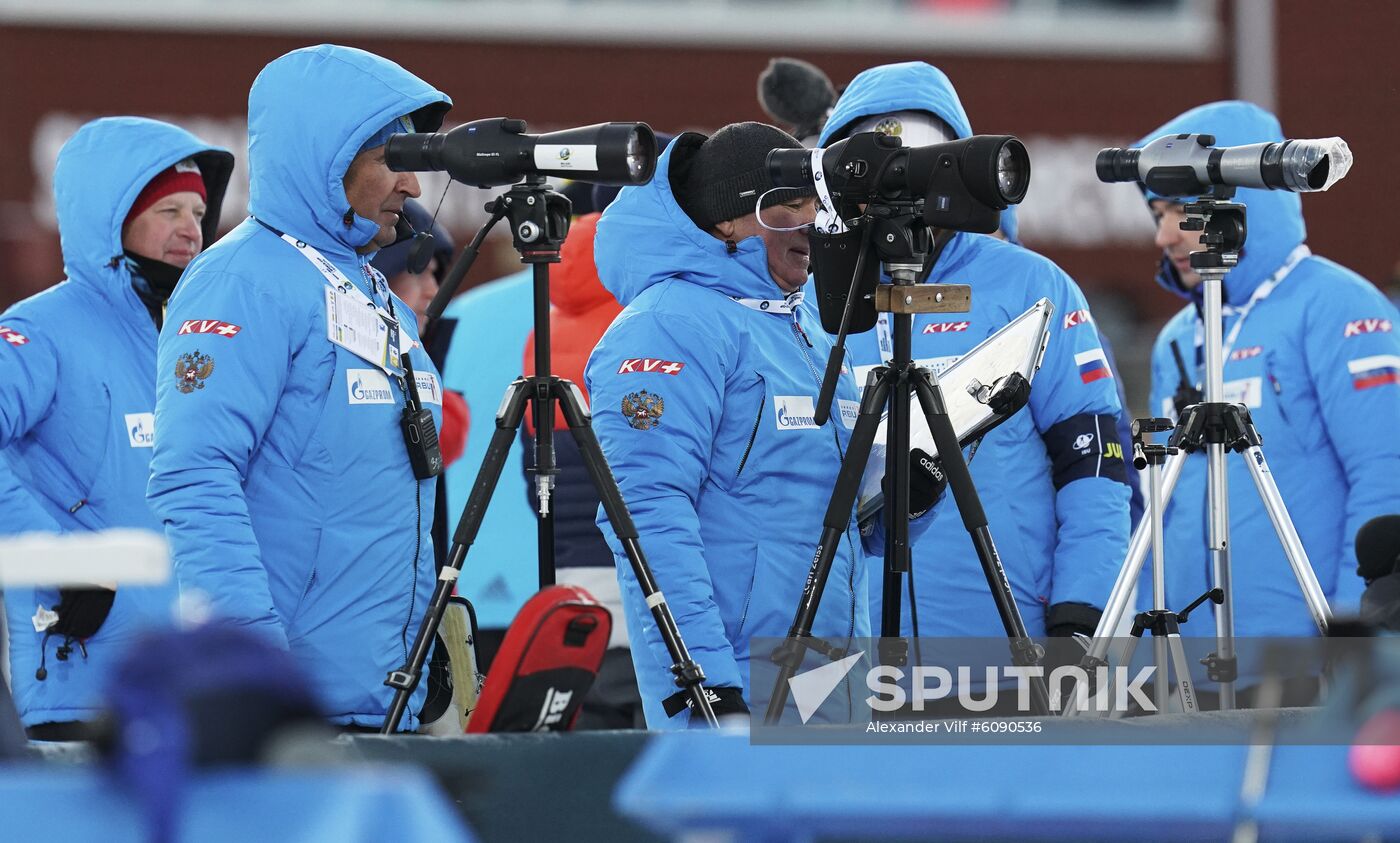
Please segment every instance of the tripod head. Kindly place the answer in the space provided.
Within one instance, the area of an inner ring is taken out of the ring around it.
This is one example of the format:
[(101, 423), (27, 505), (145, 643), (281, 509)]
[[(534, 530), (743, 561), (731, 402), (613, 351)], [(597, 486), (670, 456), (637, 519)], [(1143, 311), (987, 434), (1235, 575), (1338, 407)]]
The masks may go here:
[(1192, 269), (1223, 272), (1237, 265), (1247, 234), (1246, 209), (1244, 205), (1232, 202), (1234, 187), (1218, 186), (1207, 196), (1185, 205), (1183, 209), (1187, 217), (1181, 224), (1182, 230), (1203, 232), (1201, 242), (1205, 249), (1191, 253), (1190, 260)]
[(511, 186), (509, 190), (486, 205), (486, 210), (494, 216), (500, 211), (510, 220), (514, 248), (520, 253), (522, 261), (527, 264), (560, 262), (559, 250), (568, 234), (572, 206), (570, 200), (547, 186), (544, 176), (536, 174), (527, 176), (524, 181)]
[(1184, 206), (1187, 217), (1181, 224), (1182, 230), (1202, 232), (1201, 242), (1204, 249), (1190, 253), (1190, 264), (1201, 277), (1201, 314), (1204, 325), (1205, 402), (1220, 403), (1223, 397), (1223, 344), (1222, 317), (1224, 276), (1238, 263), (1247, 235), (1246, 206), (1229, 201), (1234, 197), (1234, 187), (1217, 184), (1209, 193)]
[[(458, 290), (462, 281), (477, 257), (482, 243), (496, 223), (507, 216), (511, 222), (513, 244), (525, 264), (559, 263), (559, 249), (566, 238), (570, 225), (571, 203), (568, 198), (550, 189), (542, 175), (533, 174), (486, 204), (485, 209), (492, 216), (479, 230), (443, 280), (438, 291), (426, 311), (429, 327), (437, 321)], [(547, 314), (548, 298), (546, 290), (545, 305)]]
[[(923, 270), (933, 247), (933, 232), (923, 220), (921, 203), (897, 201), (876, 203), (868, 206), (866, 224), (871, 226), (870, 242), (884, 270), (898, 283), (913, 283), (918, 273)], [(907, 272), (907, 280), (902, 280)]]
[(1140, 471), (1146, 469), (1149, 464), (1162, 465), (1167, 456), (1177, 453), (1177, 448), (1167, 443), (1153, 443), (1148, 438), (1151, 434), (1172, 431), (1176, 427), (1170, 419), (1162, 418), (1139, 418), (1132, 421), (1131, 428), (1134, 466)]
[[(823, 326), (837, 334), (822, 381), (815, 410), (816, 424), (826, 424), (845, 352), (845, 341), (849, 333), (869, 331), (876, 323), (879, 313), (965, 312), (970, 308), (966, 287), (946, 288), (943, 293), (926, 295), (916, 290), (914, 300), (891, 294), (892, 286), (912, 287), (931, 270), (941, 250), (932, 230), (925, 221), (922, 201), (881, 200), (867, 205), (862, 216), (850, 223), (851, 229), (830, 235), (813, 233), (812, 248), (844, 253), (853, 244), (855, 252), (814, 264), (817, 290), (822, 297), (820, 307)], [(853, 266), (845, 295), (835, 295), (822, 275)], [(893, 284), (880, 282), (880, 271), (871, 271), (873, 254), (883, 272), (889, 276)]]

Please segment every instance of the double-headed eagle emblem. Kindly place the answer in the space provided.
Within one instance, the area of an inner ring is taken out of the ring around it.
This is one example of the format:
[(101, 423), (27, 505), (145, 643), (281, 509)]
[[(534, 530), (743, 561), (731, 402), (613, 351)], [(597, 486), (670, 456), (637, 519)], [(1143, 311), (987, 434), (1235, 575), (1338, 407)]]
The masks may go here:
[(182, 393), (186, 394), (205, 387), (204, 381), (214, 372), (215, 364), (212, 357), (196, 351), (179, 356), (175, 367), (176, 387)]
[(621, 412), (633, 428), (641, 430), (648, 430), (657, 426), (664, 409), (664, 399), (659, 395), (653, 394), (644, 389), (637, 392), (629, 393), (622, 398), (621, 405)]

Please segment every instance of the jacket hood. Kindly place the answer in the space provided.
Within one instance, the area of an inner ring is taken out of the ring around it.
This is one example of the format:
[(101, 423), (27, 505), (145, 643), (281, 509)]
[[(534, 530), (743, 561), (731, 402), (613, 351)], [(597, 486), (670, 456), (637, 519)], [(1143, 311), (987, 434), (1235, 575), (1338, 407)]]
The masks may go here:
[(624, 306), (655, 284), (674, 277), (735, 297), (773, 299), (786, 297), (769, 273), (765, 245), (759, 236), (751, 236), (737, 243), (735, 251), (731, 253), (724, 242), (699, 229), (675, 200), (670, 173), (684, 170), (684, 163), (707, 137), (690, 131), (677, 137), (660, 156), (654, 177), (648, 184), (625, 187), (599, 219), (594, 246), (597, 267), (602, 284)]
[(353, 213), (343, 188), (343, 177), (363, 144), (395, 118), (410, 115), (418, 132), (436, 131), (452, 100), (391, 61), (361, 50), (327, 44), (295, 50), (269, 63), (257, 76), (249, 93), (249, 122), (250, 212), (261, 221), (301, 239), (328, 254), (352, 254), (370, 241), (379, 228), (377, 223)]
[[(1259, 286), (1283, 264), (1292, 250), (1306, 239), (1299, 195), (1291, 192), (1240, 188), (1236, 191), (1234, 202), (1247, 206), (1247, 238), (1238, 264), (1224, 278), (1225, 303), (1243, 305)], [(1154, 139), (1169, 134), (1198, 133), (1215, 135), (1218, 148), (1284, 140), (1280, 122), (1273, 114), (1251, 103), (1239, 101), (1223, 101), (1197, 107), (1175, 118), (1147, 135), (1135, 145), (1140, 147)], [(1190, 292), (1184, 287), (1174, 266), (1164, 257), (1157, 276), (1158, 282), (1171, 291), (1199, 303), (1200, 287)], [(1148, 192), (1147, 200), (1163, 198)], [(1173, 201), (1191, 200), (1174, 196)]]
[[(924, 62), (907, 62), (879, 66), (865, 70), (853, 79), (834, 106), (816, 145), (824, 146), (844, 137), (851, 126), (866, 117), (900, 111), (923, 111), (931, 113), (945, 121), (960, 139), (970, 137), (973, 133), (968, 116), (950, 80), (941, 70)], [(1019, 244), (1018, 228), (1014, 205), (1001, 212), (1000, 228), (1008, 241)]]
[(972, 135), (969, 119), (948, 77), (940, 70), (924, 62), (906, 62), (870, 68), (857, 75), (846, 88), (833, 108), (816, 144), (823, 147), (834, 139), (839, 139), (851, 125), (862, 118), (897, 111), (927, 111), (946, 121), (961, 139)]
[(550, 291), (551, 304), (563, 313), (575, 315), (584, 313), (602, 304), (616, 305), (615, 300), (599, 279), (594, 252), (594, 241), (600, 213), (590, 213), (573, 220), (567, 239), (561, 248), (561, 261), (553, 275)]
[(205, 248), (214, 242), (223, 200), (234, 162), (231, 152), (204, 141), (182, 128), (160, 121), (138, 117), (106, 117), (84, 124), (59, 150), (54, 173), (54, 192), (65, 272), (69, 279), (97, 285), (108, 297), (124, 295), (130, 288), (131, 278), (122, 259), (122, 226), (138, 195), (158, 173), (189, 157), (199, 165), (205, 185), (207, 211), (202, 227)]

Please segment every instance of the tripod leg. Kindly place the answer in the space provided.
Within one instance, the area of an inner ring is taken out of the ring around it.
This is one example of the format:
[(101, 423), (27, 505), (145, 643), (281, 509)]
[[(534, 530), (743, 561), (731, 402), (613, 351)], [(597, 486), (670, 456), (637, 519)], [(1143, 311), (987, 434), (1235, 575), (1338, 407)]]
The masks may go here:
[[(1184, 647), (1179, 631), (1173, 630), (1163, 637), (1169, 647), (1172, 663), (1177, 680), (1177, 686), (1185, 713), (1196, 713), (1199, 709)], [(1159, 713), (1166, 713), (1165, 701), (1158, 703)], [(1163, 687), (1169, 687), (1169, 682), (1164, 681), (1157, 683)]]
[[(902, 636), (902, 601), (904, 576), (913, 577), (908, 524), (910, 481), (909, 455), (911, 383), (908, 374), (916, 369), (910, 364), (906, 366), (892, 365), (887, 374), (889, 415), (887, 425), (887, 444), (885, 484), (888, 489), (882, 515), (885, 520), (885, 564), (883, 568), (881, 634), (882, 664), (903, 665), (907, 660), (907, 645)], [(911, 353), (912, 316), (908, 314), (893, 314), (894, 360), (909, 361)]]
[(435, 585), (434, 591), (415, 638), (407, 663), (400, 669), (390, 673), (385, 683), (396, 690), (381, 729), (381, 734), (391, 734), (397, 730), (413, 693), (421, 678), (423, 667), (469, 549), (477, 534), (522, 420), (525, 406), (530, 397), (531, 379), (518, 378), (509, 386), (496, 419), (496, 427), (453, 537), (453, 544)]
[(1325, 636), (1331, 621), (1331, 611), (1304, 547), (1292, 522), (1260, 447), (1256, 445), (1243, 451), (1244, 459), (1299, 585), (1306, 604), (1320, 633)]
[[(991, 535), (980, 499), (935, 379), (929, 370), (916, 368), (911, 379), (936, 445), (939, 457), (961, 516), (974, 545), (1011, 646), (1014, 662), (1022, 667), (1039, 665), (1041, 649), (1029, 637)], [(1032, 703), (1035, 713), (1040, 715), (1049, 714), (1048, 692), (1044, 679), (1039, 678), (1031, 683)]]
[[(1143, 517), (1131, 538), (1125, 559), (1111, 592), (1089, 648), (1080, 664), (1088, 671), (1109, 662), (1109, 650), (1114, 640), (1113, 636), (1120, 627), (1124, 616), (1130, 609), (1130, 599), (1152, 545), (1152, 530), (1153, 504), (1149, 499), (1144, 508)], [(1179, 452), (1168, 457), (1163, 470), (1160, 488), (1161, 507), (1163, 514), (1183, 470), (1187, 454)], [(1115, 661), (1118, 665), (1126, 663), (1121, 655)], [(1074, 711), (1065, 711), (1065, 716), (1074, 716)]]
[(640, 544), (638, 533), (591, 425), (591, 418), (579, 388), (568, 380), (552, 378), (551, 388), (580, 451), (591, 479), (615, 533), (622, 545), (649, 609), (673, 661), (672, 671), (678, 684), (690, 697), (692, 716), (701, 716), (710, 726), (717, 726), (718, 722), (702, 686), (705, 678), (702, 668), (689, 654), (663, 594), (656, 584), (653, 573)]
[(1231, 554), (1229, 541), (1228, 478), (1224, 444), (1208, 442), (1206, 446), (1208, 477), (1207, 512), (1209, 548), (1212, 560), (1213, 585), (1224, 592), (1224, 600), (1217, 606), (1215, 614), (1217, 642), (1216, 656), (1228, 672), (1220, 684), (1220, 710), (1233, 710), (1235, 706), (1234, 662), (1235, 658)]
[(532, 403), (535, 432), (534, 464), (532, 468), (537, 502), (538, 580), (541, 589), (555, 583), (555, 535), (552, 497), (557, 470), (553, 440), (554, 398), (548, 381), (540, 380), (535, 383)]
[[(1100, 686), (1093, 690), (1102, 702), (1098, 704), (1109, 709), (1108, 719), (1122, 719), (1127, 713), (1126, 707), (1113, 706), (1113, 690), (1112, 673), (1105, 664), (1104, 680)], [(1131, 666), (1140, 638), (1147, 627), (1137, 623), (1122, 645), (1115, 663), (1126, 669)], [(1074, 708), (1066, 705), (1061, 711), (1061, 716), (1066, 717), (1074, 716), (1078, 711)], [(1077, 700), (1079, 691), (1076, 683), (1072, 688), (1072, 700)], [(1145, 620), (1145, 614), (1139, 618)]]
[[(1160, 714), (1167, 710), (1170, 691), (1169, 671), (1174, 653), (1169, 647), (1168, 637), (1154, 634), (1153, 638), (1154, 656), (1154, 661), (1157, 667), (1157, 679), (1154, 683), (1154, 701)], [(1178, 676), (1181, 676), (1178, 668)]]
[[(1213, 585), (1223, 591), (1224, 599), (1215, 610), (1217, 649), (1213, 659), (1221, 666), (1220, 710), (1231, 710), (1235, 706), (1233, 596), (1230, 560), (1228, 481), (1224, 441), (1210, 441), (1221, 437), (1207, 435), (1205, 444), (1208, 480), (1207, 491), (1208, 545), (1212, 562)], [(1222, 317), (1223, 279), (1228, 269), (1218, 266), (1201, 269), (1202, 321), (1204, 336), (1204, 397), (1207, 407), (1218, 407), (1224, 402)]]
[(870, 378), (862, 398), (861, 407), (823, 520), (823, 531), (810, 568), (792, 625), (784, 642), (773, 655), (778, 671), (765, 716), (767, 725), (778, 725), (789, 696), (789, 681), (801, 664), (830, 571), (842, 538), (850, 522), (864, 472), (889, 392), (892, 370), (878, 369)]
[[(1149, 488), (1149, 500), (1156, 503), (1150, 514), (1153, 551), (1152, 580), (1152, 597), (1154, 613), (1166, 612), (1164, 517), (1161, 490), (1161, 467), (1154, 457), (1149, 460), (1148, 470)], [(1154, 626), (1154, 653), (1160, 681), (1154, 683), (1156, 702), (1159, 713), (1166, 710), (1169, 691), (1168, 672), (1170, 652), (1166, 636), (1157, 634), (1158, 629)]]
[(533, 263), (534, 353), (534, 371), (532, 404), (535, 429), (535, 464), (532, 469), (538, 506), (537, 530), (538, 546), (538, 581), (541, 589), (555, 583), (555, 546), (554, 509), (550, 503), (557, 473), (553, 441), (554, 401), (553, 379), (548, 377), (551, 370), (551, 334), (549, 330), (549, 263), (542, 261)]

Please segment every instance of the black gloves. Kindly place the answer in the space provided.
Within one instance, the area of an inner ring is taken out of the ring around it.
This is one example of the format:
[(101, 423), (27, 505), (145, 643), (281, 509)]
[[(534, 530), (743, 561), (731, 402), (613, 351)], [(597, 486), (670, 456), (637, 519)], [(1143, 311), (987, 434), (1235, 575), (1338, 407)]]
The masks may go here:
[[(909, 516), (911, 520), (921, 517), (940, 501), (947, 488), (947, 479), (939, 461), (917, 448), (912, 448), (910, 452), (910, 479)], [(882, 482), (882, 490), (887, 504), (892, 498), (886, 477)]]
[(115, 596), (114, 590), (98, 587), (60, 589), (60, 601), (53, 609), (60, 619), (46, 630), (69, 638), (84, 639), (89, 638), (99, 630), (110, 612)]
[[(743, 698), (741, 689), (732, 687), (715, 687), (703, 689), (717, 718), (722, 718), (727, 715), (749, 715), (749, 709)], [(680, 712), (691, 708), (691, 697), (686, 691), (680, 691), (663, 700), (663, 707), (668, 717), (673, 717)], [(693, 712), (688, 725), (693, 728), (707, 728), (706, 720)]]
[(1363, 621), (1390, 632), (1400, 631), (1400, 573), (1392, 573), (1370, 581), (1360, 599), (1360, 616)]
[(1050, 606), (1045, 621), (1047, 637), (1070, 637), (1075, 633), (1081, 633), (1092, 637), (1096, 629), (1103, 611), (1087, 604), (1066, 602)]
[[(1046, 615), (1046, 634), (1050, 640), (1045, 641), (1043, 664), (1047, 678), (1058, 668), (1079, 665), (1086, 653), (1079, 643), (1070, 639), (1076, 632), (1092, 636), (1102, 614), (1101, 610), (1086, 604), (1066, 602), (1052, 605)], [(1094, 678), (1091, 674), (1090, 679), (1092, 690)]]
[(947, 489), (948, 483), (946, 475), (942, 468), (941, 463), (918, 448), (912, 448), (910, 453), (911, 465), (910, 494), (910, 518), (914, 519), (922, 516), (940, 501)]

